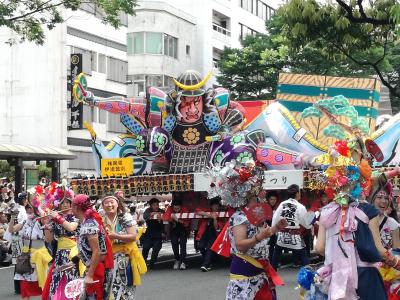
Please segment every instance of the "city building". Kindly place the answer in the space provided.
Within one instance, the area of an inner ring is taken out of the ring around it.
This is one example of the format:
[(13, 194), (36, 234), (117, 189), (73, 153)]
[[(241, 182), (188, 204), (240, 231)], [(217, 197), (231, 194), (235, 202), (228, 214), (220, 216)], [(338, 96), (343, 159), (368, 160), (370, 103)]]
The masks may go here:
[[(128, 78), (130, 83), (127, 90), (128, 96), (137, 96), (145, 92), (146, 86), (162, 86), (166, 88), (172, 87), (171, 77), (176, 77), (183, 71), (187, 69), (195, 69), (204, 75), (213, 70), (214, 75), (218, 75), (218, 63), (221, 53), (225, 47), (241, 47), (241, 41), (247, 34), (265, 33), (265, 23), (273, 14), (280, 1), (256, 0), (171, 0), (161, 1), (148, 0), (140, 1), (135, 16), (128, 16), (127, 44)], [(210, 80), (209, 85), (216, 84), (215, 77)]]
[[(173, 79), (186, 69), (195, 69), (205, 75), (210, 71), (217, 75), (220, 56), (225, 47), (241, 47), (241, 41), (247, 34), (266, 33), (265, 24), (283, 0), (140, 0), (134, 16), (121, 15), (122, 27), (116, 29), (102, 22), (102, 11), (90, 4), (83, 4), (78, 11), (63, 10), (64, 22), (48, 33), (45, 44), (40, 46), (28, 42), (20, 43), (10, 46), (4, 42), (17, 36), (1, 26), (0, 31), (0, 65), (3, 71), (0, 76), (0, 143), (56, 147), (67, 149), (78, 157), (74, 160), (61, 162), (60, 169), (61, 176), (73, 177), (79, 175), (95, 175), (89, 132), (82, 127), (82, 123), (76, 124), (71, 117), (71, 63), (70, 58), (71, 54), (82, 54), (82, 71), (87, 74), (89, 90), (102, 97), (118, 96), (125, 97), (144, 95), (147, 86), (157, 86), (166, 90), (173, 87)], [(101, 139), (106, 143), (126, 130), (121, 124), (118, 116), (87, 106), (82, 106), (82, 120), (90, 122)], [(214, 76), (209, 82), (208, 87), (217, 84)], [(386, 107), (384, 112), (388, 113), (390, 108)]]
[[(116, 29), (101, 22), (102, 14), (94, 5), (83, 4), (80, 10), (74, 12), (66, 10), (62, 11), (65, 22), (46, 32), (46, 42), (41, 46), (26, 42), (10, 46), (4, 42), (12, 38), (18, 38), (15, 34), (4, 27), (0, 28), (0, 66), (3, 71), (0, 75), (0, 101), (2, 108), (0, 112), (0, 143), (39, 146), (57, 147), (70, 150), (78, 157), (74, 160), (61, 162), (60, 176), (94, 175), (94, 162), (90, 145), (90, 136), (86, 129), (72, 129), (70, 110), (71, 97), (70, 86), (70, 55), (74, 53), (82, 53), (82, 69), (88, 76), (88, 86), (95, 94), (108, 97), (117, 95), (126, 96), (126, 77), (127, 73), (126, 44), (127, 16), (121, 15), (122, 27)], [(108, 141), (126, 129), (119, 123), (119, 117), (87, 106), (83, 106), (82, 119), (93, 123), (93, 126), (103, 140)]]

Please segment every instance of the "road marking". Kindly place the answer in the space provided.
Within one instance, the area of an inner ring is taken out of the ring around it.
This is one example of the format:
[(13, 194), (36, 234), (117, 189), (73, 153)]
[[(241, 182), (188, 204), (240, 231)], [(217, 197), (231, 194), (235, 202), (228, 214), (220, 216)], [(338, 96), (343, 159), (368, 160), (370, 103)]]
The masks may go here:
[(0, 270), (5, 269), (13, 268), (16, 266), (12, 265), (10, 266), (4, 267), (0, 267)]

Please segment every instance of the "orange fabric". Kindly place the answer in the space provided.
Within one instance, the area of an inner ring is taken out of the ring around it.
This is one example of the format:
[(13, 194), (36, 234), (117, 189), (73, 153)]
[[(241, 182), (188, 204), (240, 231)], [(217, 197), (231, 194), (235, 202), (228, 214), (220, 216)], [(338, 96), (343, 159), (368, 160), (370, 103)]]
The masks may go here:
[(368, 162), (364, 159), (362, 159), (359, 168), (361, 176), (365, 179), (371, 178), (372, 174), (372, 169)]

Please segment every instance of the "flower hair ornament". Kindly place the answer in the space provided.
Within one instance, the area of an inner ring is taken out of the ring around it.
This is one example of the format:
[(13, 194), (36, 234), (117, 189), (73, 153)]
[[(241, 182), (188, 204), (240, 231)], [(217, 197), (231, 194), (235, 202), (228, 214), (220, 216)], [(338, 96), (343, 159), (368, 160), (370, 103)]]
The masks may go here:
[(264, 170), (256, 165), (253, 161), (248, 161), (244, 164), (239, 164), (234, 160), (230, 162), (227, 162), (224, 167), (213, 166), (209, 171), (212, 181), (209, 196), (211, 198), (220, 196), (222, 204), (232, 207), (237, 208), (245, 205), (250, 198), (254, 197), (258, 197), (262, 189), (262, 185), (264, 177)]
[(38, 185), (31, 189), (30, 193), (32, 194), (32, 198), (31, 202), (33, 206), (37, 209), (40, 214), (47, 212), (54, 209), (57, 209), (62, 202), (67, 199), (71, 201), (74, 197), (74, 193), (71, 189), (66, 186), (66, 182), (62, 182), (61, 185), (55, 182), (51, 182), (47, 187), (43, 187), (42, 185)]

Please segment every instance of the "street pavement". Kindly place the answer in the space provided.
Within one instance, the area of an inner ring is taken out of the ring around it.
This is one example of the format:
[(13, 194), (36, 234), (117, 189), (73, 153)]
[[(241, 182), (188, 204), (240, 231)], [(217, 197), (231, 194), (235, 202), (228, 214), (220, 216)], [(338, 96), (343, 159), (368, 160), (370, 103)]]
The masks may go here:
[[(225, 262), (219, 262), (212, 271), (205, 273), (200, 271), (201, 261), (200, 255), (195, 253), (191, 242), (188, 242), (188, 255), (187, 270), (172, 270), (173, 262), (172, 251), (170, 247), (170, 243), (165, 243), (161, 252), (159, 261), (154, 270), (149, 270), (147, 274), (142, 277), (143, 283), (137, 289), (136, 300), (169, 300), (173, 299), (182, 300), (223, 300), (225, 297), (225, 289), (228, 282), (229, 270), (229, 264)], [(278, 299), (291, 300), (299, 299), (299, 293), (296, 289), (296, 277), (298, 268), (293, 268), (284, 266), (278, 271), (285, 283), (285, 287), (278, 287)], [(20, 299), (18, 295), (14, 295), (13, 284), (13, 267), (0, 268), (0, 300), (13, 300)], [(39, 297), (30, 299), (41, 299)]]

